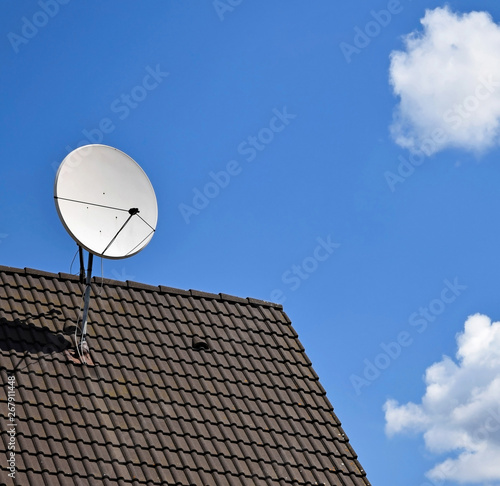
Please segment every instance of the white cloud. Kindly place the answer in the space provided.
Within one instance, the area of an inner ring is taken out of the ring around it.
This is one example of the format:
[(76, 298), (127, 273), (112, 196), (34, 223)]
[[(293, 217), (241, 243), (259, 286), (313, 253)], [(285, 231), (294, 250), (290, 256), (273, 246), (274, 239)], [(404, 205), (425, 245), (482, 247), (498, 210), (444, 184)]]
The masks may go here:
[(495, 482), (500, 483), (500, 322), (493, 322), (486, 316), (477, 314), (468, 318), (465, 324), (464, 331), (457, 336), (457, 362), (446, 356), (438, 362), (431, 365), (425, 372), (426, 391), (419, 404), (412, 403), (400, 404), (394, 400), (387, 400), (384, 406), (387, 436), (392, 436), (399, 433), (422, 433), (426, 447), (430, 452), (449, 455), (447, 459), (434, 467), (428, 474), (430, 479), (436, 481), (457, 481), (463, 483), (476, 483)]
[(427, 10), (421, 22), (424, 31), (411, 33), (404, 38), (405, 50), (391, 52), (390, 79), (394, 92), (399, 98), (390, 132), (398, 145), (413, 151), (422, 150), (428, 155), (449, 147), (461, 148), (474, 152), (481, 152), (500, 144), (500, 65), (498, 56), (500, 51), (500, 26), (495, 23), (487, 12), (453, 13), (449, 7)]

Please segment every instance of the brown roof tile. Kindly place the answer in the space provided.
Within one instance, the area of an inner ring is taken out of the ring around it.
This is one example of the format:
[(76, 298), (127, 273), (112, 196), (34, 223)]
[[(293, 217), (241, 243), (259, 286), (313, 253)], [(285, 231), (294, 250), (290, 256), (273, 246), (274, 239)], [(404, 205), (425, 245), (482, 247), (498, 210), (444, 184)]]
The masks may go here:
[[(89, 316), (89, 344), (94, 366), (74, 365), (63, 352), (71, 345), (71, 337), (62, 333), (65, 327), (76, 323), (80, 311), (83, 288), (77, 276), (0, 266), (0, 375), (5, 384), (8, 375), (16, 378), (17, 444), (16, 476), (20, 484), (71, 485), (75, 484), (134, 485), (146, 484), (213, 485), (370, 485), (281, 304), (225, 295), (94, 278)], [(0, 394), (0, 407), (6, 407), (6, 394)], [(4, 427), (1, 434), (4, 447), (8, 440)]]

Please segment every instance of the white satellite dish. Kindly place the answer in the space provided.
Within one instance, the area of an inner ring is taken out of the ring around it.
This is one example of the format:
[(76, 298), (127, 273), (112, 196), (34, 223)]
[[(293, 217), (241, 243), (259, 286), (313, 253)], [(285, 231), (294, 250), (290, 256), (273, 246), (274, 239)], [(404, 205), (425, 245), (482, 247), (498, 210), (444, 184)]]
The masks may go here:
[(152, 186), (146, 174), (134, 160), (120, 150), (102, 144), (95, 144), (80, 147), (68, 154), (61, 164), (56, 175), (54, 190), (55, 204), (62, 224), (79, 246), (81, 267), (80, 272), (82, 284), (85, 276), (82, 247), (89, 252), (80, 339), (78, 343), (77, 329), (75, 329), (75, 343), (82, 363), (92, 363), (86, 338), (92, 274), (93, 255), (114, 259), (126, 258), (138, 253), (149, 243), (156, 229), (158, 214), (156, 197)]
[(153, 236), (156, 228), (158, 215), (157, 202), (153, 187), (144, 171), (134, 160), (120, 150), (106, 145), (95, 144), (80, 147), (68, 154), (59, 167), (55, 180), (54, 191), (55, 204), (62, 223), (70, 235), (80, 247), (97, 256), (112, 259), (127, 258), (141, 251), (149, 242)]

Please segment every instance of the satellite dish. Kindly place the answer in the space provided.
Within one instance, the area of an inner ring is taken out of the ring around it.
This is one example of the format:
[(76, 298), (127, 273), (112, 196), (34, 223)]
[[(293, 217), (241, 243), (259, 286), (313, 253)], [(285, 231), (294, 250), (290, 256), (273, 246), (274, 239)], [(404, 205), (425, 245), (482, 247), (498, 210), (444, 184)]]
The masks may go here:
[(80, 277), (82, 284), (85, 276), (82, 247), (89, 252), (83, 310), (81, 321), (80, 340), (75, 326), (75, 342), (81, 363), (93, 364), (86, 339), (91, 286), (93, 255), (114, 259), (126, 258), (138, 253), (149, 243), (156, 229), (158, 213), (156, 197), (152, 186), (146, 174), (134, 160), (120, 150), (102, 144), (93, 144), (78, 148), (67, 155), (61, 164), (56, 175), (54, 190), (55, 203), (61, 222), (79, 247), (80, 257)]
[(93, 144), (80, 147), (68, 154), (59, 167), (55, 180), (54, 191), (55, 204), (61, 221), (65, 228), (78, 245), (94, 255), (110, 259), (126, 258), (136, 254), (146, 246), (153, 236), (156, 228), (158, 215), (157, 202), (153, 187), (144, 171), (132, 158), (116, 148), (99, 144)]

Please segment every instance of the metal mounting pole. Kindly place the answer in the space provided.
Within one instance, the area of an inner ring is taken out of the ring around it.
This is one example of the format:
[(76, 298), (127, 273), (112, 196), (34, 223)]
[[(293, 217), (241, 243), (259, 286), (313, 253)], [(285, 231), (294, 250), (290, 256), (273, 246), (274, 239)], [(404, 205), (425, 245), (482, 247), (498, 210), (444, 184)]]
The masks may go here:
[(83, 251), (82, 247), (78, 245), (79, 250), (80, 270), (80, 283), (85, 283), (85, 271), (84, 264)]
[(90, 299), (91, 281), (92, 275), (93, 254), (89, 252), (87, 269), (86, 286), (84, 297), (84, 306), (82, 318), (82, 335), (81, 340), (82, 346), (86, 339), (88, 311)]

